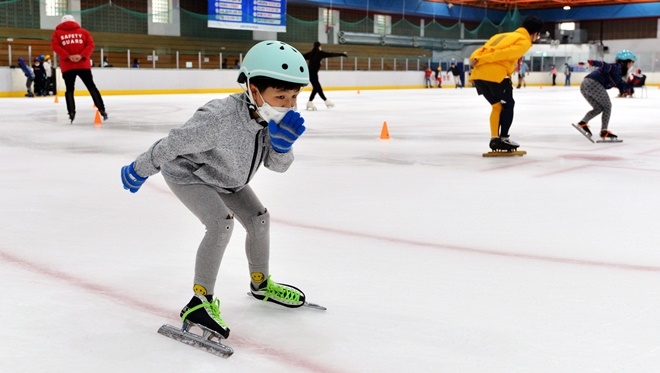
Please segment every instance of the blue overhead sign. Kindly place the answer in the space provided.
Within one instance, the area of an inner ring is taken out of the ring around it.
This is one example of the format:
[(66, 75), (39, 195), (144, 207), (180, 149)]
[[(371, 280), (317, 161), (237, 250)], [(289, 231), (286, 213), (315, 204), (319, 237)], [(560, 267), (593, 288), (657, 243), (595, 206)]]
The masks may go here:
[(208, 27), (217, 28), (281, 32), (286, 32), (286, 0), (208, 0)]

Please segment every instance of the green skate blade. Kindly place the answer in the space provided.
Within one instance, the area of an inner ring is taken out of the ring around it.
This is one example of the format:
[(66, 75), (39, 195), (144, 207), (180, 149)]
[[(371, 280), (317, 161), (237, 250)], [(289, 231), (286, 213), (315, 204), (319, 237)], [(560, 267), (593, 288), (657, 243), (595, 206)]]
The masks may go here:
[(234, 352), (232, 348), (219, 342), (212, 341), (194, 333), (188, 332), (170, 325), (164, 325), (159, 328), (158, 333), (165, 336), (183, 343), (214, 355), (226, 358), (230, 357)]
[(518, 156), (522, 156), (526, 154), (526, 151), (490, 151), (492, 152), (483, 153), (483, 157), (505, 157)]

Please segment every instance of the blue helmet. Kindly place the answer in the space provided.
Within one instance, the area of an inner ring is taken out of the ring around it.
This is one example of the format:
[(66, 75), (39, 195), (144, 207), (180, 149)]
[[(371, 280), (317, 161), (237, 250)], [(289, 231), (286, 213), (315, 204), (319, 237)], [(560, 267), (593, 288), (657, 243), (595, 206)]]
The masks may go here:
[(25, 62), (24, 58), (20, 57), (18, 59), (19, 64), (20, 63), (25, 63)]
[(629, 50), (620, 50), (616, 55), (615, 59), (618, 60), (629, 60), (636, 61), (637, 59), (634, 53), (633, 53)]

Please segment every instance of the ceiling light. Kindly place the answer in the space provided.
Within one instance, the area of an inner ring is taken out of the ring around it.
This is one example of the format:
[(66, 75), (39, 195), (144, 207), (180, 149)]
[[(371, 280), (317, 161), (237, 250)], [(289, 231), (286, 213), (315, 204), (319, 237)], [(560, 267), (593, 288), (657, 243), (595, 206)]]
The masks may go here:
[(566, 5), (562, 8), (565, 10), (569, 10), (572, 8), (568, 5)]

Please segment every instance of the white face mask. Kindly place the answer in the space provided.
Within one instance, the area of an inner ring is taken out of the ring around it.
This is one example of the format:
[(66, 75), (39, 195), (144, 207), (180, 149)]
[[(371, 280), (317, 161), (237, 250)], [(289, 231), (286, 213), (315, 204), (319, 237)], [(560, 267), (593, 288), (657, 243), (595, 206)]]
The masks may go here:
[(270, 122), (272, 119), (275, 123), (279, 124), (288, 111), (292, 111), (290, 110), (295, 110), (295, 105), (294, 108), (277, 107), (273, 107), (269, 104), (261, 97), (263, 102), (262, 106), (257, 109), (257, 111), (260, 117), (267, 122)]

